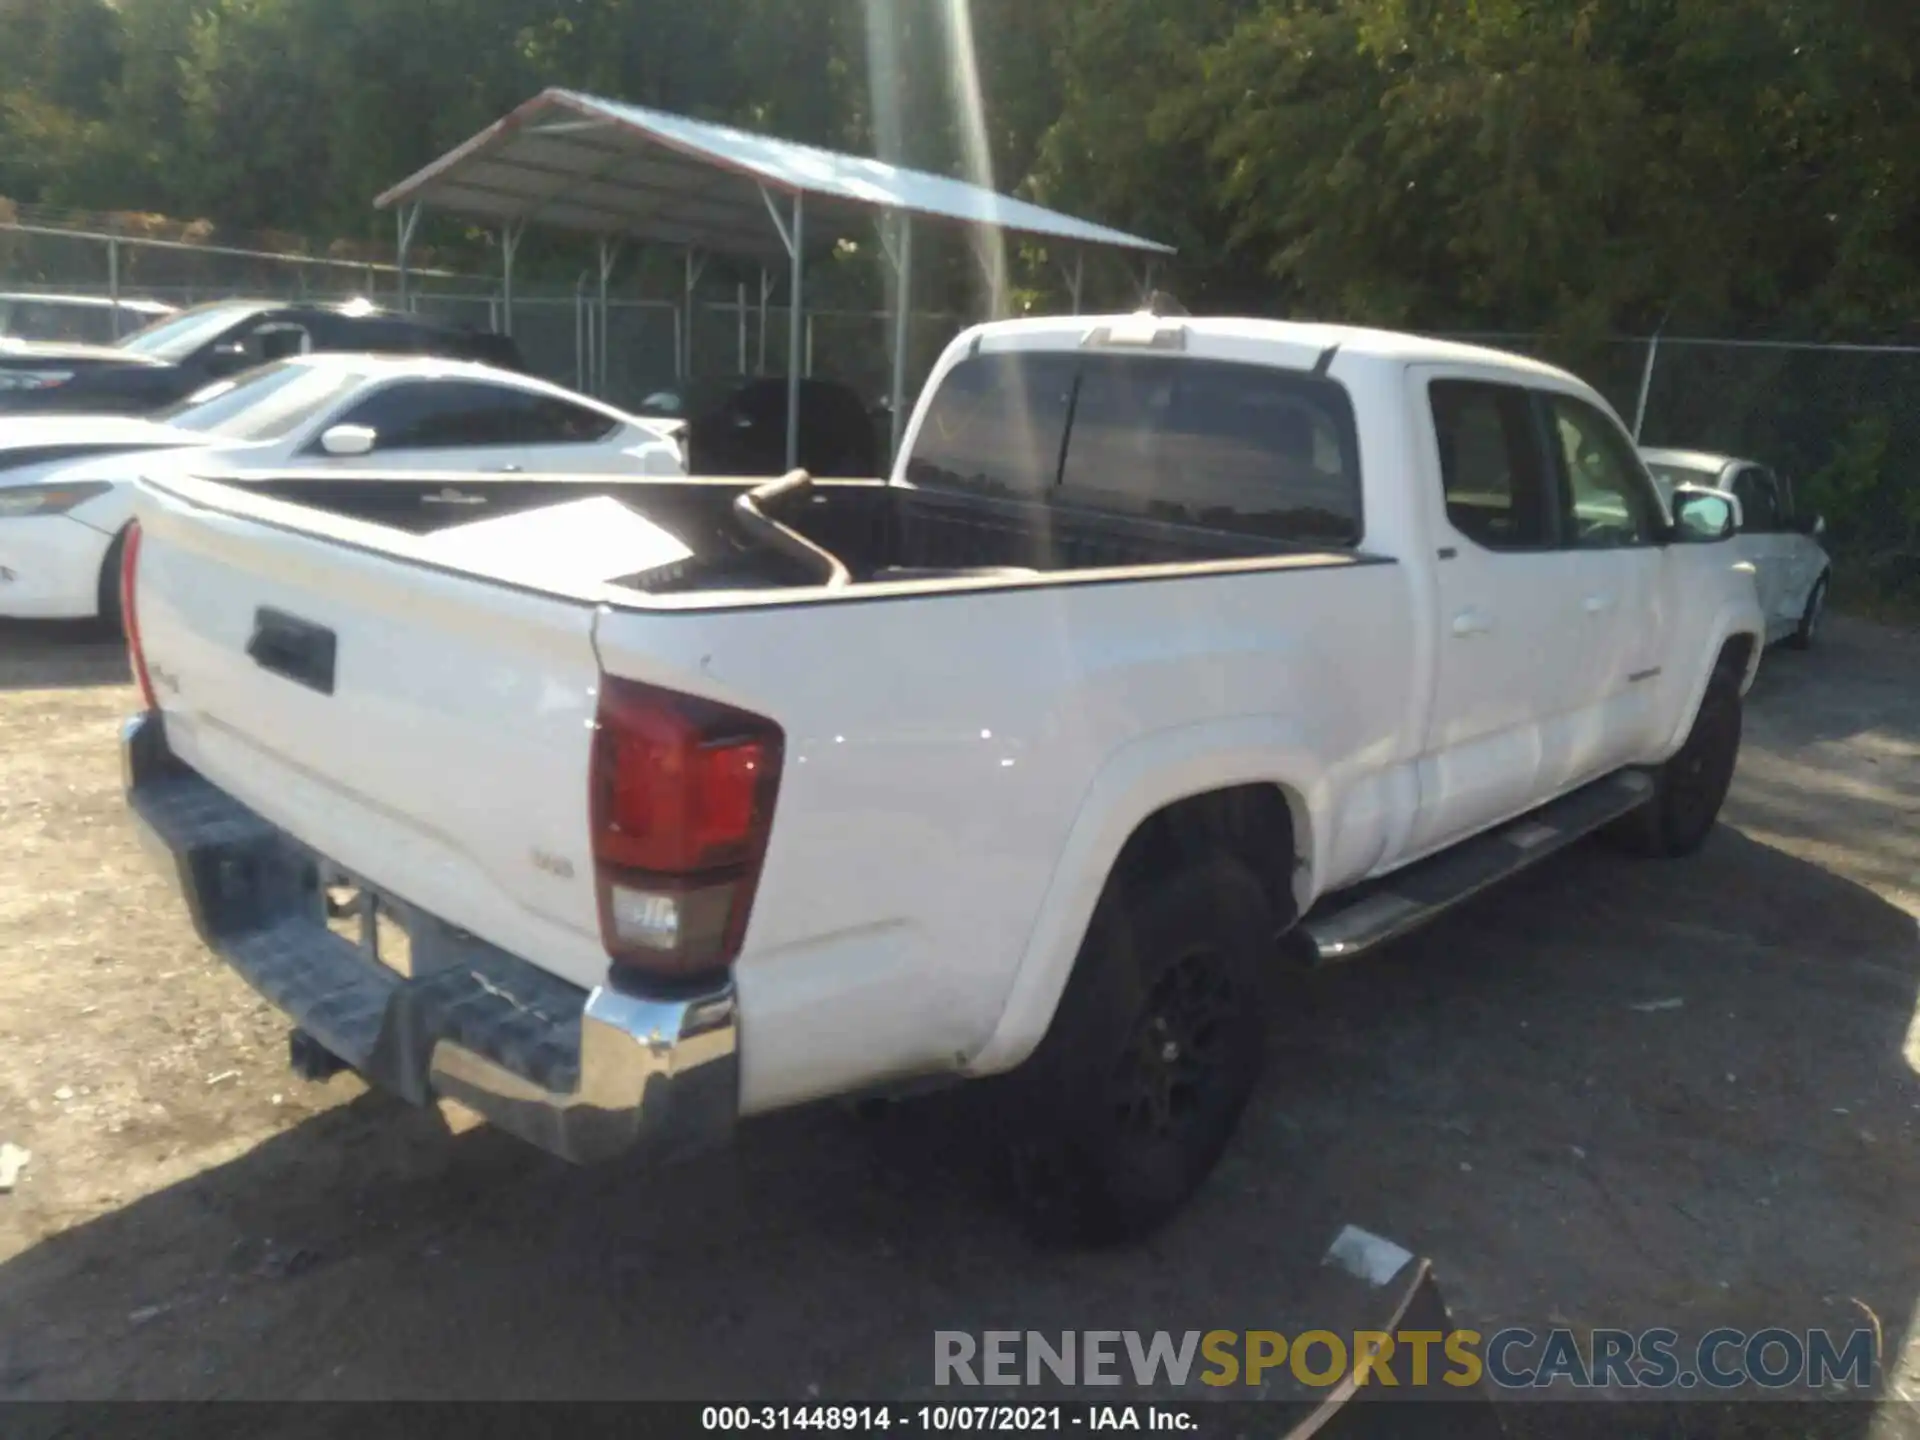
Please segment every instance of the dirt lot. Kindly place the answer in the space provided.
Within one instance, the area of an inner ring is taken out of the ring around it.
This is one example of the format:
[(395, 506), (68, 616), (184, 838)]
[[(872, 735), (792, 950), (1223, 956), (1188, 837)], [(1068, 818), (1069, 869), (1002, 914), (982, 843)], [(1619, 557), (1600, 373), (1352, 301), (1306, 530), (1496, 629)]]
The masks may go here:
[(995, 1207), (962, 1100), (920, 1102), (875, 1122), (825, 1108), (752, 1124), (736, 1149), (667, 1174), (567, 1170), (484, 1128), (463, 1134), (345, 1079), (310, 1088), (285, 1072), (283, 1025), (198, 947), (177, 901), (136, 848), (119, 806), (114, 732), (133, 699), (114, 649), (59, 630), (0, 628), (0, 1138), (33, 1151), (18, 1189), (0, 1199), (0, 1397), (887, 1397), (928, 1390), (935, 1328), (1287, 1328), (1286, 1301), (1343, 1223), (1359, 1223), (1434, 1258), (1457, 1318), (1486, 1332), (1505, 1324), (1852, 1327), (1876, 1316), (1897, 1369), (1920, 1292), (1920, 1029), (1912, 1035), (1920, 966), (1920, 639), (1837, 621), (1823, 650), (1771, 657), (1749, 707), (1748, 743), (1728, 821), (1695, 861), (1648, 865), (1585, 845), (1375, 959), (1287, 988), (1275, 1019), (1275, 1064), (1222, 1170), (1188, 1215), (1148, 1246), (1104, 1256), (1036, 1253)]

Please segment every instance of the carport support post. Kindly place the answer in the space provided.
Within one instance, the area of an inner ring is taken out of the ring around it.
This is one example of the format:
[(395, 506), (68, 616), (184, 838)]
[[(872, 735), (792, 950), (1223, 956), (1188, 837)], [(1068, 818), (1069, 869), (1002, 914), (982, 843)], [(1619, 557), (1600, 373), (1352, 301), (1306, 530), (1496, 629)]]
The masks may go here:
[(513, 274), (515, 258), (523, 227), (516, 223), (504, 227), (501, 232), (503, 263), (502, 307), (503, 321), (501, 333), (511, 337), (513, 333)]
[(1657, 330), (1649, 340), (1637, 402), (1632, 435), (1636, 445), (1640, 443), (1654, 375), (1660, 336)]
[(119, 250), (117, 237), (109, 235), (107, 243), (108, 273), (112, 339), (117, 341), (120, 337), (121, 329), (119, 262)]
[(747, 311), (746, 288), (744, 281), (739, 281), (736, 286), (737, 350), (737, 373), (743, 375), (747, 374)]
[(800, 382), (803, 359), (802, 317), (804, 310), (804, 194), (797, 190), (793, 193), (790, 218), (783, 218), (771, 191), (762, 184), (760, 192), (773, 226), (786, 248), (790, 261), (790, 296), (786, 465), (789, 471), (797, 468)]
[(609, 349), (608, 340), (610, 326), (609, 287), (610, 276), (619, 256), (621, 245), (620, 240), (603, 237), (598, 245), (598, 293), (599, 329), (595, 356), (596, 376), (592, 393), (604, 400), (606, 392)]
[(912, 226), (910, 216), (902, 211), (897, 213), (896, 243), (891, 257), (896, 271), (895, 308), (890, 400), (891, 435), (889, 458), (896, 458), (901, 444), (904, 424), (903, 410), (907, 353), (909, 348), (912, 293)]
[(582, 393), (593, 393), (592, 370), (592, 313), (584, 302), (584, 288), (588, 273), (583, 270), (576, 282), (575, 298), (576, 349), (575, 389)]
[(787, 470), (797, 469), (801, 370), (803, 363), (804, 267), (804, 195), (797, 191), (793, 195), (791, 229), (789, 244), (791, 265), (786, 460)]
[(760, 272), (758, 350), (755, 374), (762, 375), (766, 374), (767, 356), (767, 345), (770, 299), (775, 287), (775, 279), (763, 265)]
[(698, 281), (705, 267), (706, 257), (701, 251), (690, 248), (685, 252), (684, 295), (685, 326), (683, 332), (682, 377), (691, 378), (693, 371), (695, 312), (695, 294)]
[(422, 207), (419, 202), (401, 206), (396, 214), (397, 234), (398, 308), (403, 311), (412, 311), (410, 284), (409, 255)]

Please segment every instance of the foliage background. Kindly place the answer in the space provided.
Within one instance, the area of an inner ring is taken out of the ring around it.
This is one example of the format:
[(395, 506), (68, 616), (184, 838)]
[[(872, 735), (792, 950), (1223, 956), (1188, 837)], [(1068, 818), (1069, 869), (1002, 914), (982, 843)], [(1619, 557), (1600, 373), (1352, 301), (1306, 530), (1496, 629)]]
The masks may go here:
[[(1575, 368), (1620, 369), (1606, 337), (1652, 333), (1897, 341), (1920, 338), (1920, 4), (1889, 0), (971, 0), (921, 0), (0, 0), (0, 196), (38, 205), (211, 217), (221, 229), (388, 241), (391, 220), (370, 210), (373, 194), (551, 83), (977, 178), (1180, 246), (1173, 286), (1193, 308), (1322, 317), (1437, 330), (1527, 332)], [(1919, 365), (1817, 365), (1788, 353), (1751, 352), (1753, 359), (1702, 367), (1673, 413), (1650, 415), (1649, 439), (1771, 445), (1848, 542), (1883, 557), (1920, 554)], [(966, 309), (975, 272), (957, 245), (935, 256), (923, 302)], [(1058, 298), (1058, 267), (1033, 247), (1011, 258), (1019, 304)], [(872, 246), (850, 252), (829, 284), (878, 291)], [(561, 243), (529, 239), (529, 261), (567, 270), (579, 265)], [(486, 237), (443, 230), (434, 242), (453, 255)]]

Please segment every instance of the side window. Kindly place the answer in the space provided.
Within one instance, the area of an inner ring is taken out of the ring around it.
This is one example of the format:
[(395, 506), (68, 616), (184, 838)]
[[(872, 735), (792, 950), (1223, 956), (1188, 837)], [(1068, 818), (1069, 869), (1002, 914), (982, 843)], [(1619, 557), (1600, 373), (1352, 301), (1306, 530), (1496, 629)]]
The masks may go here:
[(1554, 526), (1539, 435), (1527, 392), (1515, 386), (1464, 380), (1436, 380), (1429, 385), (1429, 404), (1437, 437), (1448, 520), (1461, 535), (1490, 550), (1537, 550), (1554, 544)]
[(614, 430), (619, 422), (591, 408), (557, 397), (499, 387), (495, 387), (502, 398), (502, 407), (513, 417), (517, 443), (535, 445), (589, 443), (602, 439)]
[(1590, 404), (1568, 395), (1548, 393), (1541, 396), (1560, 465), (1563, 505), (1568, 521), (1566, 540), (1575, 548), (1603, 548), (1650, 543), (1657, 539), (1665, 526), (1658, 496), (1626, 437), (1616, 424)]
[(1749, 466), (1741, 470), (1733, 482), (1734, 493), (1741, 502), (1743, 514), (1742, 531), (1752, 533), (1770, 533), (1782, 528), (1778, 490), (1772, 475), (1764, 469)]
[(11, 323), (4, 314), (0, 314), (0, 334), (16, 333), (28, 338), (101, 344), (111, 343), (111, 312), (105, 307), (98, 308), (45, 302), (22, 301), (13, 303)]
[(491, 387), (423, 380), (392, 383), (340, 418), (337, 423), (367, 426), (375, 431), (377, 451), (462, 446), (480, 446), (510, 443), (492, 402)]
[(1282, 539), (1351, 545), (1359, 541), (1362, 522), (1358, 453), (1349, 398), (1338, 382), (1251, 364), (1160, 356), (1087, 356), (1082, 369), (1060, 485), (1061, 498), (1133, 514)]
[(238, 338), (245, 348), (252, 364), (264, 364), (306, 353), (313, 348), (311, 335), (301, 323), (274, 318), (263, 321)]
[(953, 367), (941, 382), (918, 431), (904, 474), (912, 484), (1033, 498), (1046, 494), (1057, 482), (1067, 414), (1073, 395), (1078, 356), (1069, 354), (1004, 352), (971, 356)]
[(611, 433), (619, 422), (603, 413), (560, 397), (473, 381), (417, 380), (396, 382), (377, 393), (340, 421), (374, 428), (379, 450), (487, 446), (591, 443)]
[(1797, 508), (1791, 478), (1773, 471), (1768, 471), (1776, 486), (1777, 516), (1778, 528), (1784, 531), (1795, 531), (1799, 529)]

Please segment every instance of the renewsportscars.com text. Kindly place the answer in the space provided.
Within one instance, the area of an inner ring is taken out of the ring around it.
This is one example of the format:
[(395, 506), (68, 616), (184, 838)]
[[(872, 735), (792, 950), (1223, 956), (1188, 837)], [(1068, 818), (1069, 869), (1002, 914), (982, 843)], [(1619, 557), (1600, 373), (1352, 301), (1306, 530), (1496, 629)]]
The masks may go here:
[(1688, 1343), (1669, 1327), (1639, 1331), (1596, 1329), (1583, 1337), (1568, 1329), (1506, 1328), (1487, 1337), (1473, 1330), (1307, 1331), (1291, 1336), (1275, 1331), (935, 1331), (934, 1378), (936, 1386), (1012, 1385), (1257, 1387), (1290, 1379), (1313, 1388), (1343, 1383), (1470, 1388), (1486, 1381), (1501, 1389), (1726, 1390), (1751, 1385), (1766, 1389), (1867, 1390), (1873, 1385), (1876, 1356), (1873, 1332), (1715, 1329)]

